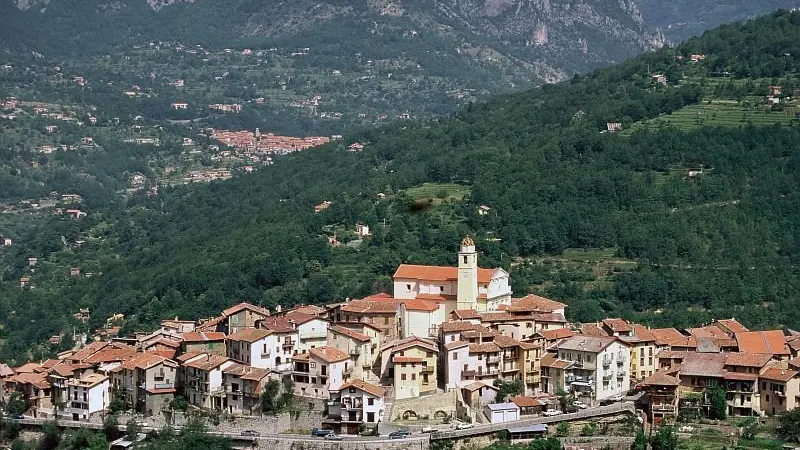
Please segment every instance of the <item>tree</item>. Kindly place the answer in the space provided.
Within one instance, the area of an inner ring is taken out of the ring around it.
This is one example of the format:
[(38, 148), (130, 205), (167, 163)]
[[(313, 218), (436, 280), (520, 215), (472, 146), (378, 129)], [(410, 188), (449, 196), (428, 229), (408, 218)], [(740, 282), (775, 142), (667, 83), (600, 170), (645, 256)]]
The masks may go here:
[(547, 438), (541, 438), (533, 440), (528, 446), (526, 450), (560, 450), (563, 448), (561, 442), (557, 438), (549, 437)]
[(280, 384), (277, 380), (271, 379), (265, 383), (260, 399), (262, 412), (268, 414), (277, 414), (280, 410), (279, 406)]
[(706, 394), (708, 397), (710, 405), (709, 410), (710, 419), (723, 420), (727, 418), (727, 406), (725, 397), (727, 391), (719, 385), (714, 385), (706, 390)]
[(779, 437), (785, 440), (795, 442), (800, 442), (800, 409), (795, 409), (783, 413), (778, 417), (779, 421), (777, 431)]
[(11, 394), (9, 399), (6, 405), (6, 410), (9, 414), (14, 415), (22, 414), (26, 408), (25, 402), (23, 396), (21, 392), (16, 391)]
[(42, 426), (42, 435), (39, 441), (39, 445), (38, 446), (39, 450), (52, 450), (57, 448), (61, 441), (61, 431), (55, 421), (47, 421)]
[(188, 408), (189, 404), (186, 398), (180, 395), (176, 395), (170, 402), (169, 405), (170, 409), (177, 411), (183, 411), (185, 412)]
[(597, 430), (597, 426), (595, 424), (591, 423), (586, 423), (582, 428), (579, 435), (588, 437), (589, 436), (594, 436)]
[(56, 450), (105, 450), (108, 448), (108, 444), (103, 434), (92, 431), (88, 429), (77, 429), (63, 436)]
[(754, 440), (758, 432), (758, 420), (754, 417), (748, 417), (742, 421), (739, 425), (741, 429), (741, 438), (748, 440)]
[(126, 423), (126, 435), (130, 438), (135, 439), (142, 431), (142, 427), (138, 421), (134, 418), (130, 418)]
[(117, 413), (126, 411), (130, 409), (130, 405), (124, 392), (117, 390), (115, 390), (113, 394), (111, 402), (109, 404), (109, 410), (112, 415)]
[(631, 446), (630, 450), (647, 450), (647, 439), (644, 432), (640, 427), (637, 432), (635, 439)]
[(570, 426), (569, 422), (559, 422), (556, 428), (556, 436), (563, 437), (567, 436), (568, 435), (570, 430)]
[(118, 423), (118, 417), (114, 414), (110, 414), (105, 417), (103, 424), (103, 431), (108, 441), (113, 441), (119, 438), (121, 434)]
[(494, 386), (498, 388), (496, 396), (497, 401), (503, 402), (507, 400), (508, 398), (521, 395), (524, 391), (524, 386), (521, 380), (514, 380), (508, 381), (500, 379), (494, 379)]
[(664, 426), (659, 429), (656, 435), (651, 438), (651, 448), (654, 450), (677, 450), (678, 446), (678, 437), (673, 426)]

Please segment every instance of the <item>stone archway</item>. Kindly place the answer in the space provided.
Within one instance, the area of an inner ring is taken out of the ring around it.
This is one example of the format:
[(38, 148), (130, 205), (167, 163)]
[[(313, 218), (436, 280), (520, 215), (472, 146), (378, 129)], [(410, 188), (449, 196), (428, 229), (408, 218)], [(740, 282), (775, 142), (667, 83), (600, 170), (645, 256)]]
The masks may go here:
[(433, 418), (436, 420), (443, 420), (447, 417), (447, 413), (445, 411), (439, 410), (434, 413)]
[(406, 410), (402, 415), (403, 420), (417, 420), (418, 416), (416, 412), (412, 410)]

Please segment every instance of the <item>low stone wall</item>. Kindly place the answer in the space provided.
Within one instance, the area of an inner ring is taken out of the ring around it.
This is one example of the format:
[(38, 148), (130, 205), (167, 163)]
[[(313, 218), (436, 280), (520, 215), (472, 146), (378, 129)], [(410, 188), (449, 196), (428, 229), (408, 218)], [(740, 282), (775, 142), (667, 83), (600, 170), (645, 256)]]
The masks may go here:
[(429, 450), (429, 440), (409, 440), (405, 439), (389, 441), (385, 440), (377, 441), (327, 441), (321, 438), (314, 441), (300, 441), (288, 439), (266, 439), (262, 438), (258, 439), (257, 448), (261, 449), (280, 450)]
[(401, 420), (409, 420), (403, 415), (409, 411), (413, 412), (419, 419), (424, 419), (427, 415), (427, 420), (435, 420), (438, 412), (439, 415), (443, 414), (455, 416), (456, 410), (456, 395), (457, 391), (449, 391), (451, 392), (438, 393), (415, 398), (395, 400), (392, 411), (392, 421)]

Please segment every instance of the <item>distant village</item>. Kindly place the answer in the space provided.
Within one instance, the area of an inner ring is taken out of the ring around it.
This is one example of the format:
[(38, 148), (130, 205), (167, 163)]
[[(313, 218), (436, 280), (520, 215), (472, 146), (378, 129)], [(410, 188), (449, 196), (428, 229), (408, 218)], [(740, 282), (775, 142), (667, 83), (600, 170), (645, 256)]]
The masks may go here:
[[(259, 414), (261, 393), (269, 380), (292, 379), (294, 396), (328, 404), (318, 426), (339, 434), (358, 434), (362, 427), (401, 420), (454, 418), (464, 423), (494, 423), (515, 421), (527, 416), (564, 414), (563, 396), (571, 398), (567, 408), (586, 409), (617, 402), (633, 402), (654, 425), (672, 424), (684, 407), (702, 412), (709, 402), (702, 400), (707, 388), (720, 385), (726, 392), (727, 414), (735, 416), (772, 415), (794, 409), (800, 401), (800, 335), (779, 330), (750, 330), (733, 318), (721, 319), (693, 329), (654, 328), (613, 317), (597, 323), (569, 323), (564, 315), (569, 305), (536, 295), (513, 297), (509, 273), (501, 268), (479, 268), (476, 244), (467, 236), (460, 244), (457, 267), (400, 264), (393, 276), (393, 291), (333, 304), (267, 308), (246, 302), (235, 304), (214, 317), (200, 320), (165, 319), (155, 331), (120, 337), (121, 313), (110, 318), (86, 345), (59, 354), (57, 358), (11, 367), (0, 365), (0, 380), (6, 397), (19, 392), (30, 417), (90, 421), (107, 411), (112, 399), (121, 394), (140, 415), (159, 415), (177, 395), (184, 397), (193, 408), (245, 416)], [(518, 392), (500, 398), (501, 383), (518, 383)], [(75, 320), (89, 322), (90, 310), (76, 311)]]

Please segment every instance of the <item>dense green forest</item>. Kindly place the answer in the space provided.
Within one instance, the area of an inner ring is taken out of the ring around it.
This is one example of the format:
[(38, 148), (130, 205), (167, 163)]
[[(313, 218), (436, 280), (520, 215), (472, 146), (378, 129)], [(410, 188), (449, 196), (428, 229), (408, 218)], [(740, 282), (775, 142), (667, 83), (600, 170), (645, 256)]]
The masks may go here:
[[(287, 157), (256, 173), (206, 185), (163, 189), (158, 197), (134, 196), (73, 222), (57, 216), (20, 228), (20, 246), (8, 249), (0, 300), (0, 316), (4, 318), (0, 359), (24, 360), (33, 344), (72, 326), (68, 318), (80, 307), (92, 308), (92, 326), (99, 326), (112, 312), (128, 315), (125, 331), (145, 327), (164, 317), (194, 318), (210, 315), (235, 302), (247, 300), (270, 307), (303, 303), (327, 303), (391, 288), (390, 277), (399, 262), (454, 264), (457, 245), (465, 234), (475, 235), (482, 265), (509, 268), (516, 296), (535, 291), (567, 302), (569, 319), (585, 322), (616, 314), (653, 325), (686, 326), (731, 314), (751, 327), (800, 327), (797, 286), (800, 281), (800, 124), (795, 120), (773, 124), (749, 124), (745, 116), (735, 126), (649, 127), (647, 121), (700, 104), (715, 91), (762, 96), (768, 85), (796, 86), (800, 61), (800, 13), (779, 12), (744, 24), (725, 26), (679, 46), (638, 57), (617, 66), (467, 108), (443, 119), (403, 121), (345, 136), (345, 140)], [(576, 249), (611, 251), (611, 262), (605, 272), (556, 268), (541, 261)], [(369, 224), (374, 234), (360, 245), (331, 247), (324, 235), (336, 229), (344, 242), (357, 222)], [(33, 277), (34, 289), (20, 289), (16, 281), (29, 271), (26, 257), (31, 254), (46, 255)], [(64, 275), (69, 265), (81, 263), (103, 275), (78, 280)], [(88, 245), (66, 251), (59, 243), (61, 235), (89, 237)], [(606, 133), (606, 122), (621, 122), (625, 128), (643, 124), (632, 133)], [(365, 142), (363, 153), (346, 152), (347, 142)], [(333, 201), (329, 208), (315, 215), (313, 206), (325, 200)], [(703, 63), (690, 64), (689, 54), (707, 55)], [(666, 85), (654, 82), (652, 74), (665, 74)], [(433, 187), (433, 195), (419, 194), (424, 183)], [(479, 215), (477, 205), (489, 205), (489, 215)], [(689, 169), (705, 168), (700, 176), (688, 176)]]

